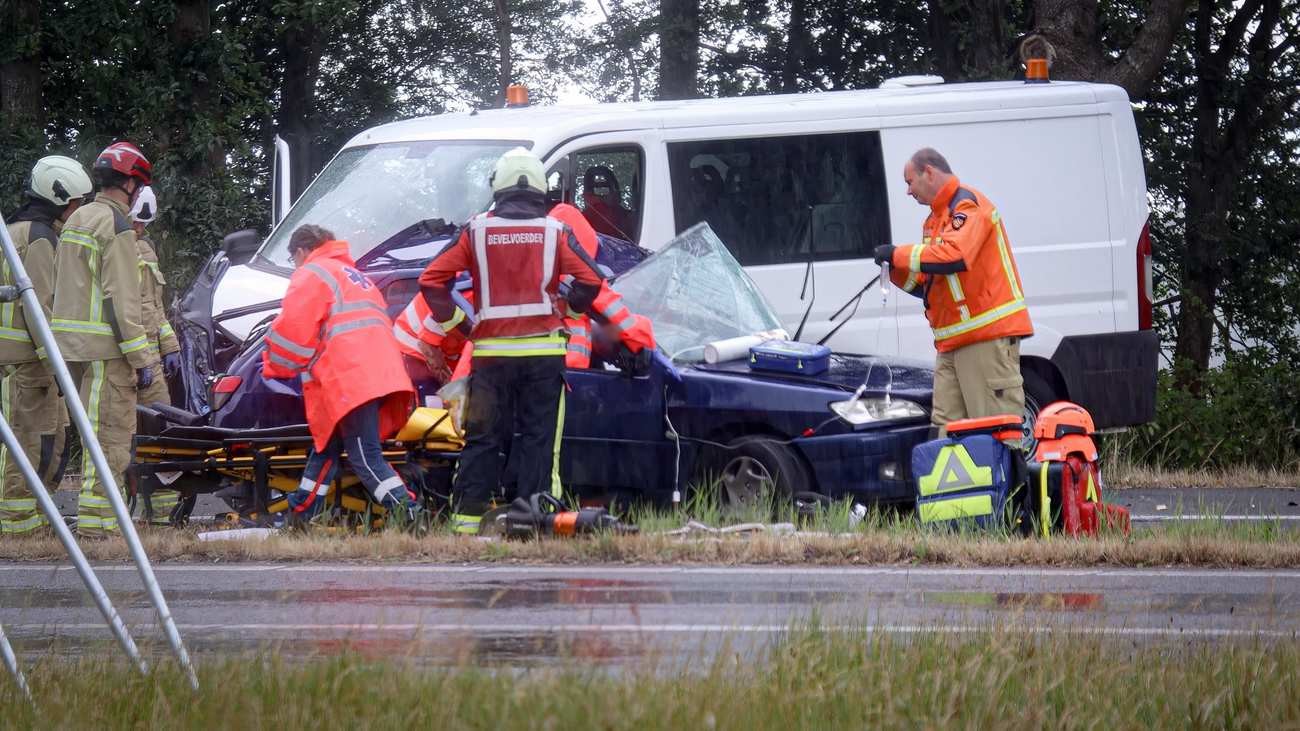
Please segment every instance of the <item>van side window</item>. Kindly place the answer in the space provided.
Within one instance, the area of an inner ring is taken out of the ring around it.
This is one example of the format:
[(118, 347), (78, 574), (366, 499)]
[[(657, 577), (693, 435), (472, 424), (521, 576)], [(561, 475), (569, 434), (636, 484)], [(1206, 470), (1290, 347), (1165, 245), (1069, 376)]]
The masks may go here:
[(639, 240), (643, 202), (644, 156), (640, 147), (632, 144), (579, 151), (573, 154), (573, 204), (580, 209), (597, 232), (632, 242)]
[(876, 246), (891, 243), (887, 196), (879, 132), (854, 132), (814, 135), (679, 142), (667, 144), (677, 232), (706, 220), (742, 265), (748, 266), (806, 261), (811, 253), (816, 261), (869, 258)]

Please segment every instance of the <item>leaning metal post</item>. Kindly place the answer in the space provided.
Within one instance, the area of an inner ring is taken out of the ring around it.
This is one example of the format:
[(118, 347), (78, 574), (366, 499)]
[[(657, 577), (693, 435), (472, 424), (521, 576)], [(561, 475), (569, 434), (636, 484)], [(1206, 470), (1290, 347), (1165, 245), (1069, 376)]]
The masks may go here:
[(60, 512), (22, 448), (4, 415), (0, 413), (0, 438), (9, 452), (9, 458), (15, 461), (44, 513), (65, 548), (84, 584), (93, 597), (97, 606), (125, 652), (143, 674), (148, 672), (148, 667), (129, 632), (68, 527), (63, 520)]
[(80, 400), (77, 385), (73, 381), (21, 260), (5, 226), (0, 226), (0, 243), (13, 275), (14, 282), (21, 295), (28, 328), (33, 331), (47, 355), (48, 362), (63, 393), (69, 413), (81, 436), (82, 448), (89, 451), (93, 464), (105, 486), (105, 491), (114, 511), (121, 531), (170, 644), (193, 689), (198, 690), (197, 676), (133, 523), (125, 502), (86, 412)]
[(4, 663), (9, 670), (22, 694), (30, 704), (35, 704), (24, 676), (18, 665), (14, 651), (5, 634), (2, 626), (0, 626), (0, 654), (3, 658)]

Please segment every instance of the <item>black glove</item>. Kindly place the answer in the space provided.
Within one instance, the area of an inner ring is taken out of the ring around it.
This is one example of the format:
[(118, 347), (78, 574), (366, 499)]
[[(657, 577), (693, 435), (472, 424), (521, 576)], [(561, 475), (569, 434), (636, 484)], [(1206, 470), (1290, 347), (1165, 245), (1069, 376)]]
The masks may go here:
[(643, 348), (634, 354), (626, 345), (620, 345), (614, 356), (614, 365), (625, 375), (631, 377), (645, 375), (649, 370), (651, 355), (649, 349)]
[(166, 377), (171, 378), (175, 376), (179, 373), (181, 365), (180, 352), (174, 352), (166, 355), (162, 356), (162, 361), (163, 371)]
[(881, 265), (892, 262), (895, 246), (891, 245), (882, 245), (875, 248), (873, 257), (875, 262)]
[(152, 368), (144, 368), (136, 369), (137, 381), (137, 388), (147, 388), (152, 384), (153, 380)]

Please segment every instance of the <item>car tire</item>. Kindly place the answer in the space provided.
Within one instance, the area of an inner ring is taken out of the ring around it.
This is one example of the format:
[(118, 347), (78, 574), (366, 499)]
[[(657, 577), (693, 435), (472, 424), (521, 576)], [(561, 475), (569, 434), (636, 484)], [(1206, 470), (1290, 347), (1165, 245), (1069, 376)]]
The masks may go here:
[(1060, 399), (1050, 384), (1038, 374), (1032, 371), (1023, 371), (1025, 401), (1024, 418), (1022, 429), (1024, 447), (1031, 455), (1036, 447), (1036, 440), (1033, 436), (1033, 431), (1038, 413), (1049, 404)]
[(723, 505), (737, 506), (752, 502), (766, 496), (776, 505), (791, 501), (795, 492), (815, 489), (808, 471), (799, 455), (791, 448), (772, 438), (749, 436), (731, 441), (726, 450), (716, 450), (708, 461), (719, 487), (719, 495)]

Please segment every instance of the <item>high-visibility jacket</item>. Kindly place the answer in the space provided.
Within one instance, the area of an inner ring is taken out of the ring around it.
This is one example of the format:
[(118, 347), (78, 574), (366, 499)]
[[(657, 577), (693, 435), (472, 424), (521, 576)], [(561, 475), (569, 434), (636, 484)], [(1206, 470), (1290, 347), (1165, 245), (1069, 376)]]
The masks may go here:
[(380, 398), (380, 438), (388, 438), (397, 433), (412, 411), (415, 392), (404, 366), (380, 290), (355, 265), (345, 241), (328, 241), (315, 248), (292, 276), (280, 312), (267, 331), (267, 348), (263, 355), (263, 374), (270, 378), (289, 378), (302, 374), (305, 414), (317, 450), (324, 449), (342, 418), (358, 406)]
[(156, 252), (151, 241), (146, 237), (138, 237), (139, 270), (142, 311), (142, 318), (146, 331), (150, 349), (156, 355), (167, 355), (181, 350), (173, 328), (167, 319), (163, 296), (166, 280), (160, 269)]
[[(39, 205), (29, 205), (17, 214), (14, 221), (8, 224), (7, 229), (32, 283), (33, 290), (48, 322), (51, 316), (55, 270), (54, 254), (60, 223), (52, 217), (39, 215)], [(21, 301), (0, 303), (0, 365), (14, 365), (44, 358), (44, 348), (38, 348), (34, 331), (29, 329)], [(0, 284), (11, 285), (15, 283), (9, 262), (0, 257)], [(36, 215), (28, 216), (23, 214), (30, 211)]]
[(982, 193), (961, 184), (954, 175), (940, 190), (931, 204), (931, 212), (924, 223), (922, 243), (895, 247), (890, 278), (901, 289), (925, 299), (927, 317), (934, 333), (935, 347), (940, 352), (948, 352), (972, 343), (1007, 337), (1029, 337), (1033, 332), (1010, 242), (998, 211)]
[[(646, 347), (655, 348), (652, 328), (648, 319), (631, 313), (623, 303), (620, 295), (603, 281), (599, 292), (592, 302), (590, 314), (577, 312), (565, 305), (564, 323), (568, 334), (566, 353), (566, 368), (589, 368), (592, 351), (592, 314), (617, 328), (621, 340), (635, 353)], [(549, 215), (560, 220), (572, 229), (579, 244), (592, 260), (596, 259), (599, 247), (597, 233), (579, 209), (567, 203), (558, 203), (551, 209)]]
[(451, 318), (441, 322), (434, 318), (424, 297), (417, 294), (394, 320), (393, 333), (404, 355), (423, 361), (425, 356), (421, 345), (440, 350), (448, 367), (455, 367), (467, 338), (468, 327), (465, 312), (457, 307)]
[(125, 358), (134, 369), (147, 368), (158, 359), (148, 348), (148, 339), (142, 318), (139, 276), (139, 258), (135, 234), (130, 224), (127, 209), (116, 201), (101, 196), (94, 201), (79, 208), (65, 221), (55, 253), (55, 279), (51, 326), (64, 358), (72, 363)]
[(603, 281), (592, 258), (583, 250), (570, 227), (548, 214), (549, 206), (542, 200), (521, 197), (500, 199), (495, 210), (472, 217), (456, 242), (435, 256), (420, 278), (421, 289), (435, 318), (444, 319), (451, 316), (455, 306), (450, 297), (449, 284), (458, 271), (469, 270), (474, 282), (478, 319), (470, 335), (477, 357), (565, 355), (563, 322), (555, 304), (561, 276), (574, 276), (573, 290), (581, 297), (575, 309), (584, 312)]

